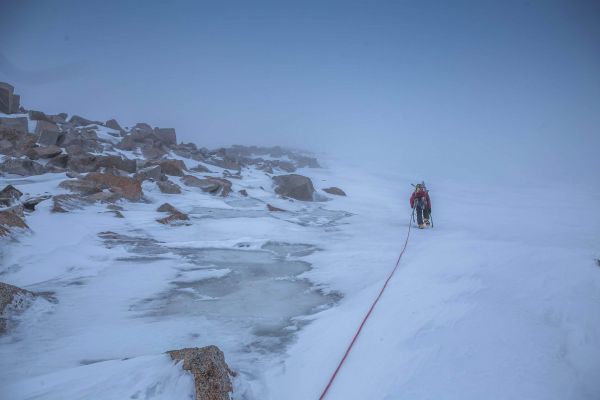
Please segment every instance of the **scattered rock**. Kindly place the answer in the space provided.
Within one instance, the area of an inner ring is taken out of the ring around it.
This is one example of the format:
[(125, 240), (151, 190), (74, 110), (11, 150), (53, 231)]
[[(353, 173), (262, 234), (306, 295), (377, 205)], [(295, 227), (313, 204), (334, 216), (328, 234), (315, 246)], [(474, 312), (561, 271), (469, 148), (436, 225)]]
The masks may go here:
[(33, 197), (26, 200), (22, 202), (23, 208), (29, 211), (34, 211), (36, 206), (43, 201), (50, 199), (53, 196), (49, 195), (43, 195), (41, 196)]
[(168, 180), (164, 181), (156, 181), (156, 183), (162, 193), (169, 194), (180, 194), (181, 190), (180, 186)]
[(275, 191), (276, 193), (286, 197), (290, 197), (298, 200), (307, 201), (313, 201), (313, 195), (315, 191), (311, 180), (307, 177), (296, 174), (290, 174), (288, 175), (284, 175), (276, 176), (272, 178), (276, 186)]
[(246, 190), (244, 189), (240, 190), (239, 189), (238, 193), (243, 196), (246, 197), (248, 196), (248, 194)]
[(182, 221), (186, 221), (190, 219), (189, 218), (187, 214), (182, 213), (178, 211), (175, 211), (168, 216), (163, 218), (157, 219), (157, 222), (167, 225), (179, 223)]
[(0, 237), (8, 236), (11, 231), (11, 228), (15, 228), (28, 229), (27, 225), (20, 214), (22, 214), (22, 207), (13, 207), (13, 208), (1, 211), (0, 212)]
[(111, 191), (119, 194), (125, 198), (132, 201), (137, 201), (141, 200), (143, 194), (140, 182), (132, 178), (94, 172), (90, 172), (83, 179), (87, 181), (91, 181), (98, 184), (103, 188), (108, 189)]
[(38, 137), (37, 142), (42, 145), (46, 145), (46, 146), (59, 144), (58, 143), (61, 136), (61, 133), (58, 127), (55, 123), (42, 120), (38, 120), (36, 126), (35, 133)]
[(5, 160), (3, 163), (0, 163), (0, 170), (6, 173), (24, 176), (39, 175), (44, 173), (44, 167), (40, 164), (34, 161), (28, 159), (13, 158)]
[(131, 173), (135, 173), (137, 169), (136, 161), (118, 156), (102, 156), (97, 158), (97, 166), (107, 168), (113, 168)]
[(211, 172), (208, 168), (201, 164), (198, 164), (198, 165), (190, 169), (193, 171), (203, 173), (211, 173)]
[(28, 121), (26, 117), (22, 117), (12, 118), (0, 117), (0, 126), (7, 128), (11, 128), (15, 130), (20, 133), (28, 133), (29, 129), (28, 128)]
[(49, 145), (51, 146), (39, 147), (33, 148), (33, 152), (34, 151), (37, 158), (52, 158), (62, 153), (62, 149), (59, 147), (55, 145)]
[(87, 195), (97, 193), (102, 191), (102, 186), (98, 183), (91, 180), (79, 179), (73, 179), (71, 180), (66, 180), (60, 183), (59, 187), (66, 189), (70, 191)]
[(49, 116), (44, 113), (44, 112), (32, 110), (29, 110), (28, 115), (30, 120), (40, 121), (41, 120), (49, 122), (54, 123), (53, 119)]
[(182, 182), (187, 186), (197, 187), (201, 189), (205, 192), (213, 194), (220, 194), (224, 197), (228, 195), (231, 191), (231, 182), (225, 179), (209, 177), (205, 177), (205, 179), (200, 179), (191, 175), (187, 175), (182, 178)]
[(6, 311), (21, 311), (28, 307), (35, 295), (31, 292), (12, 285), (0, 282), (0, 335), (6, 332), (7, 324)]
[(168, 175), (175, 176), (182, 176), (186, 173), (183, 172), (188, 170), (184, 162), (180, 160), (166, 159), (158, 160), (149, 162), (149, 165), (160, 165), (162, 172)]
[(159, 164), (145, 168), (141, 169), (134, 175), (134, 178), (140, 181), (149, 180), (160, 181), (162, 173), (162, 170)]
[(267, 209), (272, 212), (283, 212), (288, 211), (274, 206), (270, 204), (267, 204)]
[(155, 128), (154, 131), (154, 135), (162, 142), (167, 145), (175, 145), (176, 143), (176, 133), (175, 129), (171, 128)]
[(9, 84), (4, 82), (0, 82), (0, 112), (7, 114), (11, 114), (18, 113), (20, 108), (20, 96), (15, 94), (14, 93), (14, 87)]
[(183, 369), (191, 372), (194, 377), (195, 385), (195, 396), (197, 400), (230, 400), (230, 394), (233, 390), (230, 376), (236, 376), (229, 368), (225, 361), (223, 352), (217, 346), (209, 346), (201, 348), (188, 348), (170, 351), (168, 353), (174, 361), (179, 361), (183, 360)]
[(175, 207), (168, 203), (164, 203), (156, 209), (159, 212), (168, 212), (170, 213), (181, 212), (175, 208)]
[(325, 188), (322, 190), (330, 194), (341, 196), (346, 196), (346, 193), (341, 189), (337, 187), (328, 187), (330, 188)]
[(77, 115), (73, 115), (69, 120), (69, 124), (70, 123), (75, 126), (79, 126), (98, 125), (103, 125), (101, 122), (97, 121), (93, 121), (82, 117)]
[(51, 210), (54, 213), (65, 213), (72, 210), (79, 209), (83, 209), (83, 197), (80, 195), (64, 194), (53, 196), (53, 206)]
[(118, 122), (114, 119), (109, 119), (111, 120), (106, 121), (105, 126), (109, 128), (114, 130), (123, 131), (123, 129)]
[(3, 206), (8, 207), (17, 202), (21, 197), (23, 193), (11, 185), (7, 185), (0, 193), (0, 205)]

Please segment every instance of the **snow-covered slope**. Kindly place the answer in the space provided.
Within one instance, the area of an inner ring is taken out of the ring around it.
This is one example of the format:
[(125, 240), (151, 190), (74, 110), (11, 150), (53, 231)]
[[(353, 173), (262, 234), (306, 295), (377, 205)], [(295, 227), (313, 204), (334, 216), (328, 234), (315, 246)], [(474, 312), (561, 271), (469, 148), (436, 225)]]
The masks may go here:
[[(369, 171), (341, 160), (321, 158), (326, 168), (302, 168), (297, 172), (311, 177), (322, 201), (314, 202), (291, 201), (274, 195), (270, 176), (253, 167), (243, 168), (242, 179), (233, 179), (233, 193), (227, 197), (214, 196), (184, 185), (179, 177), (170, 178), (184, 190), (180, 195), (162, 194), (153, 182), (144, 181), (143, 189), (147, 202), (119, 202), (124, 218), (115, 218), (115, 213), (100, 202), (59, 214), (51, 212), (51, 201), (42, 202), (26, 219), (31, 230), (3, 248), (0, 280), (44, 294), (21, 316), (9, 334), (0, 337), (0, 387), (6, 399), (188, 399), (194, 391), (191, 378), (173, 365), (164, 351), (190, 346), (218, 345), (236, 372), (235, 399), (318, 399), (363, 316), (395, 263), (410, 221), (409, 199), (411, 178), (394, 171)], [(599, 399), (597, 376), (600, 371), (600, 268), (596, 263), (600, 245), (600, 213), (592, 207), (600, 197), (591, 188), (478, 186), (429, 180), (435, 228), (413, 231), (402, 263), (326, 398), (332, 399)], [(64, 192), (56, 185), (66, 178), (64, 172), (34, 176), (0, 178), (0, 185), (13, 184), (28, 195)], [(155, 209), (165, 201), (189, 215), (190, 221), (176, 227), (155, 222), (163, 215)], [(329, 196), (319, 189), (339, 185), (349, 196)], [(267, 202), (287, 212), (267, 212)], [(210, 165), (216, 177), (224, 170)], [(189, 163), (189, 158), (168, 154)], [(236, 192), (245, 188), (248, 198)]]

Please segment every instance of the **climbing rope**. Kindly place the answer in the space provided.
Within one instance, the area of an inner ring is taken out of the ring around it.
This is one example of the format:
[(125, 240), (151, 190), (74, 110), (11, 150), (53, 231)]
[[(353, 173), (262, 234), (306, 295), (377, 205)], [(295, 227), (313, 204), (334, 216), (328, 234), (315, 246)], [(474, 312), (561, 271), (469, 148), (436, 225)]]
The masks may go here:
[(401, 259), (407, 247), (414, 218), (414, 209), (413, 209), (405, 241), (402, 249), (396, 262), (395, 266), (387, 278), (378, 295), (375, 299), (367, 313), (363, 319), (346, 350), (345, 353), (331, 377), (327, 385), (318, 400), (323, 400), (331, 387), (336, 377), (347, 358), (352, 348), (371, 314), (379, 300), (382, 296), (389, 282), (398, 268)]

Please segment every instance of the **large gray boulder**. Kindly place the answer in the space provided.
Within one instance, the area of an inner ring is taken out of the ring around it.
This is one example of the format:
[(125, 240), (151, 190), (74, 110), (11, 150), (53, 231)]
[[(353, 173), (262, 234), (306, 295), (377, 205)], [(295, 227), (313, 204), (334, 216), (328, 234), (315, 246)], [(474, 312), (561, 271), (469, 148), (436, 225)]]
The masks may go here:
[(313, 197), (315, 190), (310, 178), (296, 174), (275, 176), (272, 178), (275, 185), (275, 192), (280, 195), (304, 201), (313, 201)]
[(11, 114), (18, 113), (20, 108), (20, 96), (15, 94), (14, 93), (14, 87), (6, 82), (0, 82), (0, 112), (7, 114)]
[(195, 384), (195, 398), (198, 400), (230, 400), (230, 395), (233, 391), (233, 388), (230, 377), (235, 375), (229, 368), (225, 361), (223, 352), (217, 346), (209, 346), (201, 348), (186, 348), (179, 350), (174, 350), (167, 352), (174, 361), (183, 361), (182, 368), (187, 371), (190, 371), (194, 378)]
[(111, 120), (106, 121), (105, 125), (109, 128), (114, 130), (123, 131), (123, 129), (118, 122), (114, 119), (109, 119)]
[(98, 125), (103, 125), (102, 122), (98, 121), (93, 121), (83, 117), (77, 115), (73, 115), (69, 120), (69, 121), (73, 126), (77, 126)]
[(59, 144), (58, 143), (61, 136), (61, 132), (56, 124), (43, 120), (38, 120), (36, 126), (35, 133), (38, 137), (37, 142), (42, 145), (46, 145), (46, 146)]
[(44, 173), (44, 167), (40, 164), (34, 161), (28, 159), (14, 158), (10, 158), (1, 163), (0, 164), (0, 170), (6, 173), (24, 176), (39, 175)]
[(28, 121), (26, 117), (18, 117), (16, 118), (0, 118), (0, 126), (14, 129), (16, 131), (22, 133), (28, 133)]
[(171, 128), (155, 128), (154, 131), (155, 136), (162, 142), (168, 145), (175, 145), (177, 141), (176, 138), (176, 133), (175, 129)]

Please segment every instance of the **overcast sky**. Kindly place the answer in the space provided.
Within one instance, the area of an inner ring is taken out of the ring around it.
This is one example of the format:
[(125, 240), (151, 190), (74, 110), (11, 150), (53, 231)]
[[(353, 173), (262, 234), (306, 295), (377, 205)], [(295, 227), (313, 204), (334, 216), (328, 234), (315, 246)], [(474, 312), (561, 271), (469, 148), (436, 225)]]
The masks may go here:
[(446, 173), (453, 176), (555, 176), (564, 179), (600, 179), (600, 1), (559, 1), (239, 1), (189, 2), (111, 1), (8, 1), (3, 1), (0, 14), (0, 80), (12, 83), (28, 108), (55, 113), (64, 111), (94, 119), (117, 118), (124, 126), (143, 121), (155, 126), (176, 127), (179, 139), (210, 147), (233, 144), (285, 145), (374, 160), (383, 160), (400, 168), (410, 166), (425, 175)]

